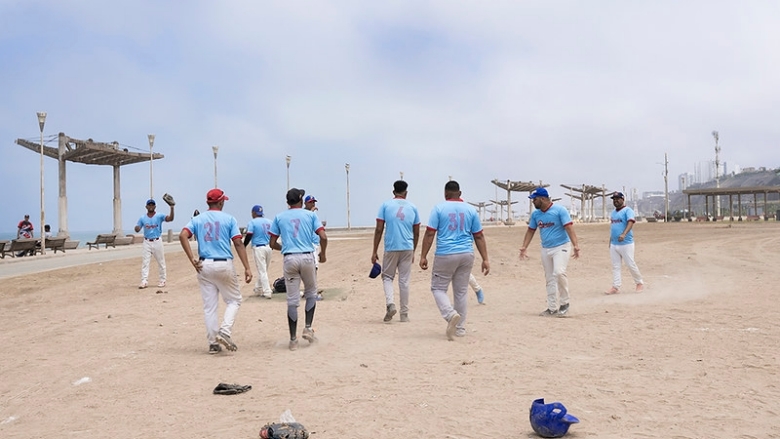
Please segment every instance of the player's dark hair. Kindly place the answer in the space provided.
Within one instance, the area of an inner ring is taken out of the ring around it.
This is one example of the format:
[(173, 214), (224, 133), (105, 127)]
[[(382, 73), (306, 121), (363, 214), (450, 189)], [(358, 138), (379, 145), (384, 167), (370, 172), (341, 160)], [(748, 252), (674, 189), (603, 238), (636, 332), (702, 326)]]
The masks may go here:
[(305, 193), (305, 190), (296, 188), (293, 188), (288, 191), (286, 195), (287, 203), (290, 206), (300, 203)]
[(408, 183), (402, 180), (396, 180), (393, 185), (394, 189), (394, 193), (402, 193), (406, 191), (408, 187)]
[(445, 185), (444, 189), (448, 192), (456, 192), (460, 190), (460, 187), (458, 182), (454, 180), (449, 180)]

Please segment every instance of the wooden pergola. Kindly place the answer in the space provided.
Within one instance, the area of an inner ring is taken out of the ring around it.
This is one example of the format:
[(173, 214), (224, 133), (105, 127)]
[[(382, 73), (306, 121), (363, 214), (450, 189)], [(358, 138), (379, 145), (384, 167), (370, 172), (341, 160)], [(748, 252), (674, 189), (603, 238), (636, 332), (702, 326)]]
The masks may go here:
[[(490, 182), (498, 187), (507, 191), (507, 198), (505, 201), (501, 200), (489, 200), (502, 207), (505, 205), (507, 206), (507, 217), (504, 223), (511, 226), (514, 222), (513, 215), (511, 209), (511, 205), (518, 202), (511, 202), (511, 192), (526, 192), (530, 193), (539, 187), (548, 187), (548, 184), (544, 184), (540, 181), (538, 184), (533, 182), (512, 181), (508, 180), (505, 181), (501, 180), (495, 179)], [(529, 208), (528, 212), (530, 216), (532, 209), (532, 205), (529, 199)]]
[[(736, 196), (738, 208), (737, 217), (737, 221), (743, 221), (742, 199), (742, 195), (753, 195), (754, 212), (758, 213), (758, 196), (763, 194), (763, 205), (764, 219), (768, 221), (769, 215), (767, 208), (767, 194), (777, 193), (780, 198), (780, 186), (756, 186), (752, 187), (718, 188), (687, 189), (682, 191), (687, 197), (688, 212), (692, 212), (691, 205), (691, 196), (705, 196), (705, 215), (707, 221), (715, 221), (721, 217), (721, 212), (716, 212), (713, 216), (709, 202), (712, 198), (712, 206), (715, 208), (717, 197), (724, 196), (729, 196), (728, 216), (730, 221), (734, 221), (734, 209), (733, 197)], [(688, 221), (692, 221), (692, 217), (689, 216)]]
[[(119, 170), (121, 166), (142, 162), (163, 159), (164, 155), (157, 153), (152, 154), (148, 153), (131, 152), (126, 148), (120, 148), (118, 142), (107, 143), (95, 142), (91, 139), (81, 140), (68, 137), (63, 133), (58, 134), (58, 148), (43, 145), (43, 155), (59, 160), (59, 172), (58, 236), (68, 236), (66, 177), (66, 162), (69, 161), (93, 165), (107, 165), (113, 167), (113, 183), (114, 187), (113, 210), (114, 233), (118, 234), (122, 232), (121, 215), (120, 174)], [(24, 139), (17, 139), (15, 143), (37, 153), (41, 153), (41, 144)]]
[[(560, 186), (571, 191), (568, 195), (572, 198), (577, 199), (581, 201), (581, 211), (582, 221), (587, 222), (595, 221), (595, 205), (594, 201), (596, 197), (602, 197), (602, 218), (607, 218), (606, 211), (606, 197), (608, 192), (603, 185), (600, 187), (583, 184), (579, 187), (571, 185), (562, 185)], [(574, 195), (575, 191), (578, 195)]]

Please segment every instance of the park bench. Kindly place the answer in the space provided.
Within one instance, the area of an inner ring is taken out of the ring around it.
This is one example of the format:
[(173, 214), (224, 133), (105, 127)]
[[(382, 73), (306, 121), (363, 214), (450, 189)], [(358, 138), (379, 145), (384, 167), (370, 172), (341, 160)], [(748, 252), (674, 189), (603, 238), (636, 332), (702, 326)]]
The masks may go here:
[(116, 234), (99, 234), (93, 242), (87, 242), (88, 248), (90, 251), (94, 247), (99, 249), (102, 243), (107, 249), (109, 245), (115, 248)]
[[(55, 254), (59, 251), (65, 252), (65, 245), (66, 237), (53, 237), (49, 238), (46, 238), (45, 247), (47, 249), (53, 250)], [(40, 247), (38, 251), (40, 254)]]
[(38, 239), (34, 238), (22, 238), (20, 239), (12, 240), (9, 245), (3, 245), (1, 255), (0, 257), (4, 258), (6, 254), (11, 254), (14, 258), (18, 252), (29, 252), (31, 249), (34, 253), (36, 251), (36, 247), (39, 243)]

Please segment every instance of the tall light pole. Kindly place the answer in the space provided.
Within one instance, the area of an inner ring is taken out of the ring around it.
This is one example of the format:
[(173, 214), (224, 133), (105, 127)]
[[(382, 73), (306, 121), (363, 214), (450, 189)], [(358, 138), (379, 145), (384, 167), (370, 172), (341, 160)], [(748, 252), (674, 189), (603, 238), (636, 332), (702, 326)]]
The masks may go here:
[(47, 112), (37, 112), (40, 131), (40, 225), (41, 247), (41, 254), (46, 255), (45, 219), (44, 200), (44, 154), (43, 133)]
[(150, 151), (150, 199), (154, 199), (153, 192), (153, 155), (152, 150), (155, 138), (155, 134), (148, 134), (148, 138)]
[(664, 222), (667, 222), (669, 218), (668, 214), (669, 206), (668, 183), (668, 156), (665, 152), (664, 171), (665, 197)]
[[(718, 131), (712, 131), (712, 134), (715, 140), (715, 172), (716, 188), (720, 188), (719, 181), (719, 167), (720, 163), (719, 158), (720, 148), (718, 143), (719, 139), (719, 135)], [(716, 193), (716, 208), (715, 221), (720, 214), (721, 205), (720, 207), (720, 196)]]
[(348, 230), (351, 230), (350, 215), (350, 202), (349, 179), (349, 172), (350, 166), (347, 162), (345, 165), (346, 175), (346, 183), (347, 205), (347, 224)]
[(290, 155), (286, 155), (286, 159), (287, 177), (287, 189), (289, 192), (290, 186), (290, 169), (291, 157)]
[(219, 146), (214, 146), (212, 147), (214, 158), (214, 187), (216, 188), (218, 187), (217, 174), (217, 158)]

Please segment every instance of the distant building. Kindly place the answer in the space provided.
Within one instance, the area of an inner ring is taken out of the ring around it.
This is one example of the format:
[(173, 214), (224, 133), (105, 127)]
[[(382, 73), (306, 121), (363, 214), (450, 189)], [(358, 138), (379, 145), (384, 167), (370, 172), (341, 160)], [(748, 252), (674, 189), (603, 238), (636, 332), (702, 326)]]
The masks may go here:
[(694, 175), (689, 173), (685, 173), (678, 176), (678, 191), (682, 191), (686, 189), (692, 185), (696, 183), (694, 179), (696, 179)]

